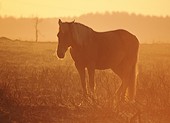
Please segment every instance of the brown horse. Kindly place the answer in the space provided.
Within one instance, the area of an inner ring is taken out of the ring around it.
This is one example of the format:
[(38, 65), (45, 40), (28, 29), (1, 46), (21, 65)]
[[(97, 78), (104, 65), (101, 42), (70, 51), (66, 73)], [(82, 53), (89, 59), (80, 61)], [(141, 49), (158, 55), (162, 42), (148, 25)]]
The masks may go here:
[(117, 97), (124, 99), (126, 92), (128, 92), (128, 99), (133, 100), (135, 96), (136, 90), (136, 69), (138, 54), (139, 42), (137, 38), (132, 34), (125, 30), (117, 30), (105, 32), (97, 32), (90, 28), (82, 24), (74, 22), (62, 22), (59, 18), (59, 26), (58, 41), (58, 45), (57, 54), (59, 58), (64, 58), (66, 50), (70, 47), (70, 52), (72, 57), (75, 62), (75, 65), (79, 73), (84, 94), (88, 94), (87, 88), (87, 84), (85, 81), (85, 69), (86, 67), (89, 75), (90, 94), (95, 94), (95, 89), (96, 83), (95, 85), (94, 79), (95, 69), (103, 70), (106, 69), (111, 69), (119, 76), (122, 81), (122, 83), (116, 93)]

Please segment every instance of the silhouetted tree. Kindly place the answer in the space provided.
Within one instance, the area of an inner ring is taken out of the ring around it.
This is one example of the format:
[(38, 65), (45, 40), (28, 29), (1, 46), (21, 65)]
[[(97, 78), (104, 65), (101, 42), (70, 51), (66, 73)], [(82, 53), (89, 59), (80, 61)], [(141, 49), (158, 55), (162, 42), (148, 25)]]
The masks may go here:
[(39, 31), (38, 28), (38, 24), (41, 22), (37, 16), (35, 19), (35, 41), (38, 42)]

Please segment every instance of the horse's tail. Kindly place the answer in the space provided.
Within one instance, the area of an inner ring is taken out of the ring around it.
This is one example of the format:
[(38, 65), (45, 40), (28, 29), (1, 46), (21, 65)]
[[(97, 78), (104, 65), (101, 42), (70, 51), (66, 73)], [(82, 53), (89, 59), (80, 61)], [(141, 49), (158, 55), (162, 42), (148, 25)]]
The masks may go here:
[(127, 92), (129, 99), (130, 100), (134, 100), (136, 95), (136, 91), (137, 79), (137, 73), (138, 75), (137, 68), (137, 63), (133, 65), (131, 71), (130, 75), (128, 88)]
[(127, 93), (129, 98), (130, 101), (131, 99), (131, 101), (135, 99), (136, 93), (137, 79), (138, 70), (137, 63), (138, 59), (138, 55), (139, 43), (135, 49), (134, 54), (131, 60), (132, 60), (132, 64), (131, 69), (129, 75), (129, 81)]

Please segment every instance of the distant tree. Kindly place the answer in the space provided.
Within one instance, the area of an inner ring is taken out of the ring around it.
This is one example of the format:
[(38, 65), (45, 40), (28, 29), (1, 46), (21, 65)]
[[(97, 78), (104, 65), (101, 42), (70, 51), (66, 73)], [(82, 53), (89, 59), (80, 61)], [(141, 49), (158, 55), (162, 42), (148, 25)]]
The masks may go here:
[(35, 19), (35, 41), (38, 42), (39, 33), (38, 26), (41, 21), (40, 20), (37, 16)]
[(35, 41), (38, 42), (38, 28), (39, 18), (37, 16), (35, 19)]

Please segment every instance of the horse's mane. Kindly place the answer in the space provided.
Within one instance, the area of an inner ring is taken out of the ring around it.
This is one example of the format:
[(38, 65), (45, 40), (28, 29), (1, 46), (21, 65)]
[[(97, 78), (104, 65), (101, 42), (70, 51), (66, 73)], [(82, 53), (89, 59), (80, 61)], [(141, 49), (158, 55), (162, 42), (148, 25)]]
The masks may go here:
[(93, 29), (81, 23), (75, 22), (74, 23), (75, 25), (80, 26), (84, 28), (86, 28), (90, 30), (95, 31)]
[(80, 23), (74, 22), (73, 25), (73, 33), (71, 33), (75, 36), (73, 36), (74, 38), (74, 42), (75, 40), (77, 44), (81, 46), (87, 41), (87, 37), (88, 39), (90, 35), (94, 32), (93, 29), (85, 25)]

